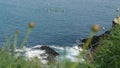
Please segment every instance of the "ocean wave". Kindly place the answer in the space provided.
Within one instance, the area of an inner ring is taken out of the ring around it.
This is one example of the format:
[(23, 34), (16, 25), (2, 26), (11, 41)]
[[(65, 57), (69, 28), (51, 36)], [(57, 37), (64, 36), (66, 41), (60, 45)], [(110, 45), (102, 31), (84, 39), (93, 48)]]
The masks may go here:
[[(47, 59), (48, 55), (45, 50), (40, 49), (40, 47), (44, 46), (46, 45), (35, 45), (37, 46), (29, 47), (25, 47), (21, 49), (17, 49), (15, 50), (16, 54), (16, 56), (20, 56), (21, 55), (27, 57), (27, 59), (31, 60), (35, 58), (36, 57), (44, 64), (48, 62), (48, 61)], [(83, 59), (82, 58), (78, 60), (78, 57), (80, 53), (82, 50), (82, 48), (81, 48), (76, 45), (75, 45), (71, 47), (67, 46), (67, 47), (52, 45), (49, 45), (49, 47), (53, 49), (60, 54), (60, 55), (56, 57), (56, 59), (61, 58), (64, 56), (64, 52), (66, 52), (65, 56), (67, 60), (68, 59), (71, 60), (73, 62), (80, 62), (85, 60)]]

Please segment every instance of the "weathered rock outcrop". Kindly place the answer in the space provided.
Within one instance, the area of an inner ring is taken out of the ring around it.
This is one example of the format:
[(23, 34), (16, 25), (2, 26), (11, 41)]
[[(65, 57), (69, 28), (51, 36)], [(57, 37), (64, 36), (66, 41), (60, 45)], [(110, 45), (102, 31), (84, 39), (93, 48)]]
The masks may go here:
[[(110, 31), (106, 31), (106, 32), (98, 36), (93, 36), (93, 37), (90, 44), (89, 43), (88, 49), (92, 48), (93, 50), (95, 48), (101, 43), (100, 40), (103, 39), (107, 38), (110, 33)], [(89, 39), (87, 38), (81, 40), (82, 43), (87, 43), (85, 42)]]

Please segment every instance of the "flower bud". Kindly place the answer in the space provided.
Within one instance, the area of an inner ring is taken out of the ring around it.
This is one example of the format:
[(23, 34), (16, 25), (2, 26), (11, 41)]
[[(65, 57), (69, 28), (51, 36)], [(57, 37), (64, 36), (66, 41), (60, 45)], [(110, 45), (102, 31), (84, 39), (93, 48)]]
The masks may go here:
[(19, 34), (19, 30), (15, 30), (17, 31), (14, 33), (18, 35)]
[(30, 22), (32, 23), (29, 23), (29, 28), (34, 28), (35, 24), (34, 26), (34, 22)]
[(91, 29), (93, 32), (98, 32), (100, 28), (98, 24), (96, 24), (92, 26)]

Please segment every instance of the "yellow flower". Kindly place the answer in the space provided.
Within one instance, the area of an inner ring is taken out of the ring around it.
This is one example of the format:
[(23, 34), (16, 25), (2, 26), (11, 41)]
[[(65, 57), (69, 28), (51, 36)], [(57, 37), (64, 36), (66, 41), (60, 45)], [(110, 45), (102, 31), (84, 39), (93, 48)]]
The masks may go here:
[(29, 24), (29, 28), (34, 28), (35, 27), (34, 22), (30, 22)]
[(98, 24), (96, 24), (92, 26), (91, 29), (93, 32), (98, 32), (100, 28)]

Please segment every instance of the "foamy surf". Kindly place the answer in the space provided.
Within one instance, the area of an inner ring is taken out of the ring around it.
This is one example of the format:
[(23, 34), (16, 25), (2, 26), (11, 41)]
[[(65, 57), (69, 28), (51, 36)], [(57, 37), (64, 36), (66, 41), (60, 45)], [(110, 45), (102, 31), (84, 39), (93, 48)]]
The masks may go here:
[[(20, 56), (21, 55), (27, 57), (27, 59), (31, 60), (35, 58), (36, 57), (44, 64), (45, 64), (49, 61), (47, 59), (48, 55), (45, 50), (41, 50), (40, 47), (45, 45), (35, 45), (37, 46), (29, 47), (25, 47), (22, 49), (17, 49), (15, 50), (16, 54), (16, 56)], [(52, 45), (49, 45), (49, 47), (53, 49), (61, 55), (57, 56), (57, 58), (55, 59), (63, 57), (64, 52), (66, 52), (65, 57), (73, 62), (81, 62), (85, 60), (83, 59), (82, 58), (78, 60), (78, 57), (80, 53), (82, 50), (82, 48), (81, 48), (76, 45), (75, 45), (71, 47), (64, 47)]]

